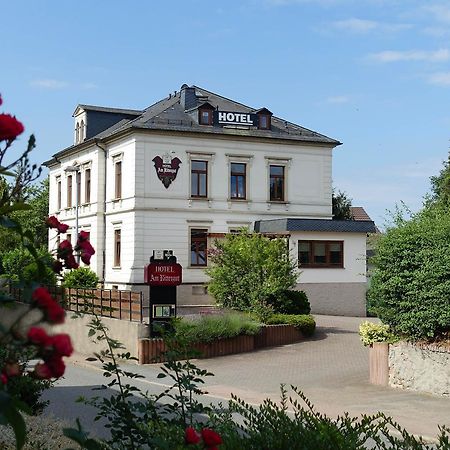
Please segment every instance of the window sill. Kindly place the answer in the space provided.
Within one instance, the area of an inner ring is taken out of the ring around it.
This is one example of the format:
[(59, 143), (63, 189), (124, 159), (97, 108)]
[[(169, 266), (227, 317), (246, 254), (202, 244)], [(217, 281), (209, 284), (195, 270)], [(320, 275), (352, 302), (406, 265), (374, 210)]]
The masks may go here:
[(247, 203), (251, 202), (251, 200), (246, 198), (228, 198), (227, 202)]
[(113, 266), (112, 269), (115, 270), (121, 270), (121, 266)]
[(268, 200), (267, 203), (274, 204), (290, 204), (290, 202), (289, 201), (279, 200)]
[(116, 203), (121, 201), (122, 200), (121, 196), (120, 198), (115, 198), (111, 200), (112, 202)]
[(204, 269), (208, 267), (207, 265), (189, 265), (188, 268), (191, 269)]
[(208, 201), (212, 199), (208, 197), (198, 197), (192, 196), (188, 198), (190, 199), (188, 200), (193, 200)]
[(334, 266), (318, 265), (314, 266), (308, 265), (309, 266), (302, 265), (298, 265), (298, 268), (302, 270), (305, 269), (345, 269), (345, 267), (343, 266)]

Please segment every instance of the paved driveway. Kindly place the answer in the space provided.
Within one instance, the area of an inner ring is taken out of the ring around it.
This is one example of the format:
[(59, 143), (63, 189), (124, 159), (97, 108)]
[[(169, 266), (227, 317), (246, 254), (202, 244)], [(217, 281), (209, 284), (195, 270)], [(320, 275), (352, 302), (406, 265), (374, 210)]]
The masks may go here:
[[(212, 399), (228, 399), (232, 392), (250, 403), (259, 403), (267, 397), (278, 400), (280, 383), (298, 386), (313, 403), (318, 410), (332, 416), (348, 412), (352, 415), (368, 414), (382, 411), (391, 416), (412, 433), (430, 437), (437, 436), (438, 424), (450, 426), (450, 399), (395, 389), (373, 386), (368, 383), (368, 349), (362, 346), (357, 333), (359, 323), (366, 319), (329, 316), (316, 316), (318, 328), (314, 338), (300, 343), (242, 354), (197, 361), (198, 366), (213, 372), (215, 376), (206, 378), (206, 387)], [(54, 404), (50, 409), (55, 413), (70, 418), (74, 411), (67, 411), (69, 400), (62, 401), (62, 393), (67, 392), (68, 398), (84, 392), (88, 384), (98, 384), (101, 378), (97, 368), (91, 365), (88, 369), (77, 367), (69, 368), (66, 379), (61, 381), (49, 396)], [(161, 380), (155, 378), (159, 372), (159, 365), (131, 366), (130, 369), (145, 376), (141, 388), (156, 391), (161, 390)]]

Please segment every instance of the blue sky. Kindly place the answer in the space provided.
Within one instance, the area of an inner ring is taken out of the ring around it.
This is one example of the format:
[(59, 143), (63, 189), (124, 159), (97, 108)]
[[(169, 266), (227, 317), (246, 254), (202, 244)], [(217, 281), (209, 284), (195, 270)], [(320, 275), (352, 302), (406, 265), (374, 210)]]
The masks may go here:
[[(347, 192), (354, 204), (363, 206), (380, 226), (385, 222), (387, 212), (402, 200), (414, 210), (420, 208), (423, 196), (429, 189), (429, 177), (438, 173), (447, 154), (450, 131), (450, 3), (440, 1), (386, 0), (230, 0), (223, 2), (202, 0), (180, 1), (137, 1), (130, 3), (113, 0), (67, 2), (63, 1), (17, 1), (1, 3), (2, 24), (0, 90), (4, 100), (2, 111), (15, 114), (26, 125), (26, 133), (36, 133), (38, 145), (33, 158), (39, 163), (73, 142), (73, 112), (78, 103), (141, 109), (179, 89), (183, 83), (194, 84), (255, 107), (267, 107), (276, 115), (340, 140), (343, 144), (334, 153), (333, 180), (336, 187)], [(26, 145), (23, 137), (16, 148)]]

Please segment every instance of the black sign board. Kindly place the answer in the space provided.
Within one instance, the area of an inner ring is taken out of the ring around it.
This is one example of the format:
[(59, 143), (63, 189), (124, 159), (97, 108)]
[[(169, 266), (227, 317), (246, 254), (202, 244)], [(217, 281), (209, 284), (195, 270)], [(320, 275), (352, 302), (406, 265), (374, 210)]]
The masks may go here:
[(252, 126), (257, 126), (257, 115), (248, 113), (237, 112), (225, 111), (220, 111), (216, 110), (214, 113), (214, 124), (219, 125), (229, 125)]

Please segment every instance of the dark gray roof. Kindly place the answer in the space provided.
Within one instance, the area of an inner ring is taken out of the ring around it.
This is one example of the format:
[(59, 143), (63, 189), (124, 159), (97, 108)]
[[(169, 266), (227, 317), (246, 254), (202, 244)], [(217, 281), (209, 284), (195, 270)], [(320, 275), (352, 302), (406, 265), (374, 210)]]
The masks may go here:
[(110, 113), (114, 113), (130, 115), (138, 115), (142, 114), (142, 110), (127, 109), (117, 108), (105, 107), (93, 105), (79, 104), (76, 109), (80, 108), (83, 109), (87, 111), (93, 111)]
[(274, 233), (300, 231), (327, 232), (340, 232), (363, 233), (376, 233), (376, 228), (373, 221), (351, 220), (338, 220), (316, 219), (285, 218), (283, 219), (264, 220), (255, 222), (255, 231), (263, 233)]
[[(80, 104), (79, 107), (91, 112), (91, 116), (89, 120), (87, 138), (83, 143), (68, 147), (55, 154), (53, 159), (43, 163), (48, 165), (80, 146), (84, 147), (99, 139), (106, 139), (129, 130), (155, 130), (202, 133), (212, 135), (223, 135), (271, 139), (280, 139), (314, 143), (335, 147), (341, 144), (339, 141), (272, 115), (270, 130), (260, 130), (255, 128), (208, 126), (199, 125), (196, 116), (196, 107), (202, 103), (207, 102), (219, 110), (246, 113), (256, 113), (264, 108), (253, 108), (211, 92), (197, 86), (189, 87), (183, 84), (182, 88), (189, 91), (189, 95), (184, 97), (180, 91), (161, 100), (143, 110), (112, 108)], [(102, 114), (101, 121), (98, 127), (90, 123), (95, 114)], [(188, 97), (189, 102), (182, 105)], [(189, 109), (195, 109), (189, 113)]]

